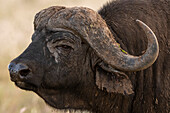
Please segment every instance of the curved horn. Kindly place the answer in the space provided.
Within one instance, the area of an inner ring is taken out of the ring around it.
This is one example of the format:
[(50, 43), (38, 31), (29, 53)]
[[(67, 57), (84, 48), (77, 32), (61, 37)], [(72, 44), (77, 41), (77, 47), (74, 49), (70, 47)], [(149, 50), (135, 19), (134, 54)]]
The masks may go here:
[(57, 28), (67, 29), (67, 31), (71, 31), (74, 34), (81, 37), (82, 39), (87, 41), (87, 42), (95, 51), (99, 57), (114, 68), (121, 70), (128, 71), (136, 71), (140, 70), (145, 69), (153, 64), (158, 56), (159, 50), (157, 39), (155, 35), (149, 27), (141, 21), (140, 20), (136, 20), (145, 32), (147, 36), (148, 40), (148, 46), (146, 51), (143, 55), (139, 56), (135, 56), (123, 53), (121, 48), (119, 46), (109, 29), (106, 23), (98, 13), (88, 8), (80, 7), (72, 7), (74, 8), (69, 8), (63, 9), (55, 13), (48, 21), (46, 28), (53, 31), (57, 31), (59, 29)]
[[(142, 70), (147, 68), (153, 64), (157, 58), (159, 53), (159, 47), (157, 39), (154, 33), (153, 32), (146, 24), (139, 20), (136, 20), (140, 26), (144, 31), (145, 32), (148, 39), (148, 44), (146, 52), (143, 55), (139, 56), (133, 56), (128, 54), (124, 54), (121, 50), (120, 48), (113, 46), (109, 52), (110, 52), (110, 56), (114, 56), (112, 58), (110, 57), (106, 58), (104, 55), (103, 57), (107, 63), (114, 67), (115, 68), (126, 71), (137, 71)], [(101, 53), (100, 55), (102, 55)]]

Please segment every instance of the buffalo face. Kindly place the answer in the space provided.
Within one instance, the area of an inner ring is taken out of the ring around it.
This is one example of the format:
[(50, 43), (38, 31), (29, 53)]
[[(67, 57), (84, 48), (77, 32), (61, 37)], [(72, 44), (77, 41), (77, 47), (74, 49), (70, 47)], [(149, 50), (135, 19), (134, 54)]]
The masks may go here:
[[(9, 68), (11, 79), (17, 86), (23, 89), (28, 90), (32, 90), (45, 99), (46, 102), (52, 106), (60, 109), (67, 108), (72, 108), (76, 109), (78, 104), (80, 106), (85, 106), (81, 99), (77, 98), (80, 92), (75, 93), (75, 90), (79, 90), (80, 86), (81, 88), (88, 83), (82, 80), (86, 80), (84, 75), (82, 78), (83, 72), (88, 72), (82, 69), (85, 65), (87, 53), (88, 46), (83, 43), (80, 38), (67, 31), (50, 31), (46, 29), (41, 30), (43, 31), (35, 31), (32, 37), (32, 42), (24, 52), (10, 63)], [(74, 104), (72, 103), (76, 100), (77, 106), (74, 102)]]

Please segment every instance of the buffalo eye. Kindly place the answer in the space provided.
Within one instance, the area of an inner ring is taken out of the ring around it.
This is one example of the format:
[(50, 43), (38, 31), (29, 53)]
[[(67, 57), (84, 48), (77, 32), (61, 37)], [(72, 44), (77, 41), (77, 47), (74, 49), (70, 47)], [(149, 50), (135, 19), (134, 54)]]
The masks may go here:
[(56, 53), (57, 51), (60, 55), (61, 54), (65, 56), (69, 55), (69, 53), (74, 49), (70, 46), (66, 45), (59, 45), (55, 46)]
[(57, 46), (54, 48), (61, 50), (72, 50), (72, 47), (71, 47), (67, 45), (59, 45), (61, 46)]

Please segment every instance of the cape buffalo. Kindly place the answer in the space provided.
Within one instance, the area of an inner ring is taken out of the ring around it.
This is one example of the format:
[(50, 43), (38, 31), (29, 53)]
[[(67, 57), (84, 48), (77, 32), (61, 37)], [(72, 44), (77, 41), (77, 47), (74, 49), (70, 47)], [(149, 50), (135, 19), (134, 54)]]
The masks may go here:
[(74, 7), (70, 8), (55, 6), (45, 9), (36, 14), (34, 22), (34, 33), (32, 36), (32, 42), (24, 52), (9, 64), (9, 69), (11, 80), (21, 89), (34, 91), (36, 93), (41, 97), (51, 106), (58, 109), (64, 109), (87, 110), (97, 113), (169, 113), (169, 99), (170, 87), (169, 83), (170, 79), (169, 56), (170, 50), (169, 46), (170, 26), (170, 2), (167, 0), (120, 0), (108, 3), (99, 10), (98, 13), (88, 8), (82, 7)]

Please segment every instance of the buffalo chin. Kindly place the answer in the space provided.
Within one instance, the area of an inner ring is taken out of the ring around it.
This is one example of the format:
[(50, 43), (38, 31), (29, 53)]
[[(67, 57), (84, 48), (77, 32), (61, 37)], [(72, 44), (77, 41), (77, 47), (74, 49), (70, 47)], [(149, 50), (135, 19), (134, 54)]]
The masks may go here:
[(70, 93), (70, 91), (66, 90), (55, 90), (49, 89), (51, 90), (47, 89), (37, 89), (39, 90), (35, 91), (40, 97), (44, 99), (47, 104), (52, 107), (60, 110), (77, 110), (75, 111), (79, 110), (83, 111), (86, 110), (90, 110), (90, 108), (87, 103), (86, 103), (82, 100), (78, 97), (80, 96), (73, 94), (75, 93)]

